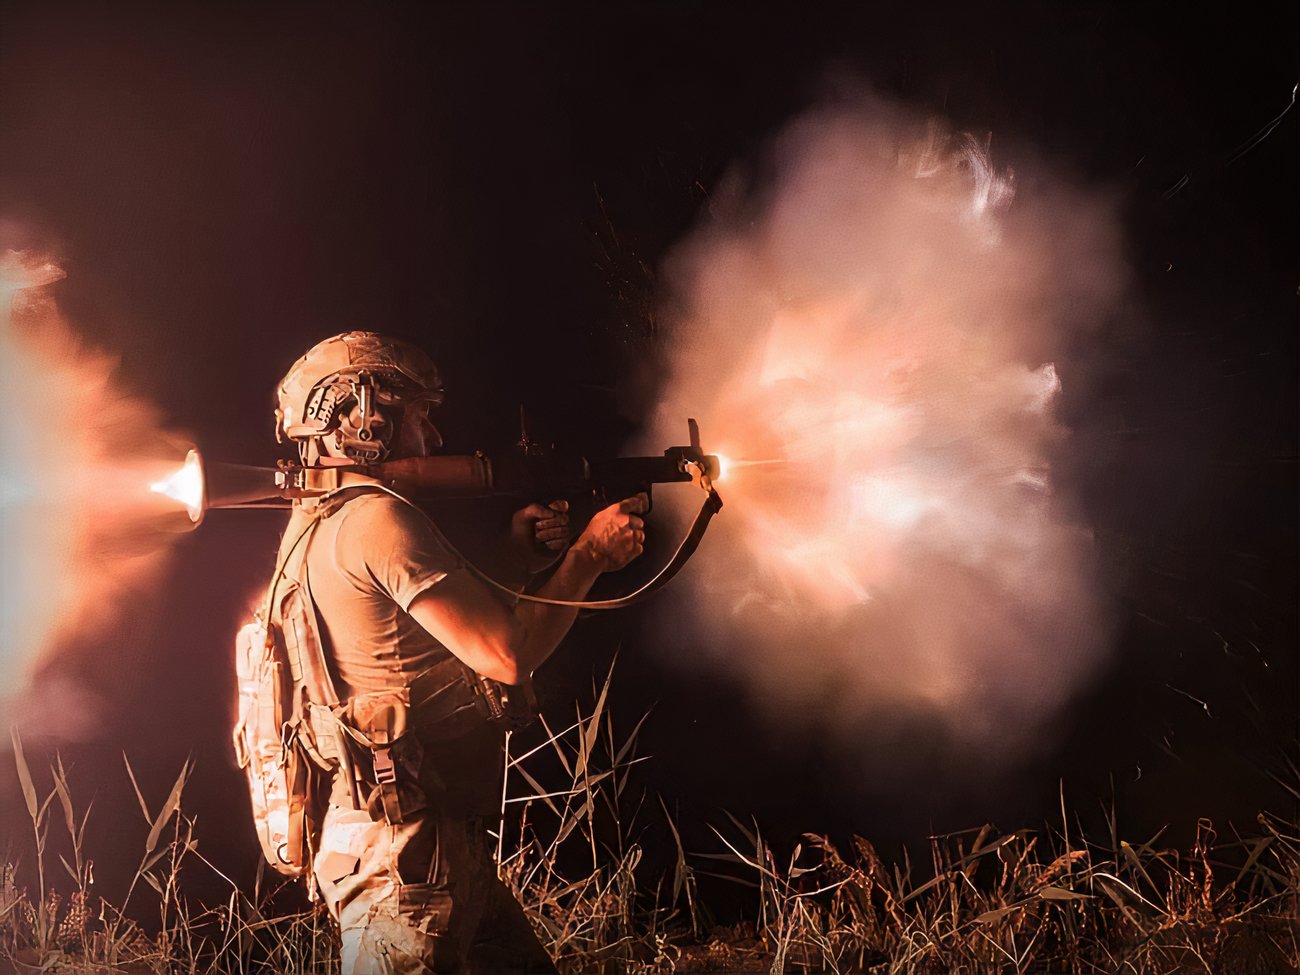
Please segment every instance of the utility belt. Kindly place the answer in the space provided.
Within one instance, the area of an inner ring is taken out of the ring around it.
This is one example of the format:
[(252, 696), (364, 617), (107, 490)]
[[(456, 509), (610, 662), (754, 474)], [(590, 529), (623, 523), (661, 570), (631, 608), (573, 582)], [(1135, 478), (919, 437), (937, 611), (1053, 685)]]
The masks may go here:
[(436, 768), (423, 762), (425, 747), (483, 734), (491, 729), (512, 730), (530, 723), (537, 711), (531, 682), (514, 688), (481, 677), (455, 659), (430, 668), (405, 687), (358, 693), (336, 708), (308, 702), (306, 712), (311, 742), (303, 742), (314, 763), (334, 774), (330, 801), (339, 806), (370, 810), (394, 825), (405, 822), (427, 806), (426, 786), (431, 784), (438, 792), (449, 793)]

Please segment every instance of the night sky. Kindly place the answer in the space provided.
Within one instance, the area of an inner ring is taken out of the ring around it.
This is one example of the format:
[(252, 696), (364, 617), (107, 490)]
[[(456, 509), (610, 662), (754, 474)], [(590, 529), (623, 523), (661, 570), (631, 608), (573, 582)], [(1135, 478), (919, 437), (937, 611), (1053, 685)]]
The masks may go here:
[[(1201, 21), (1186, 6), (1144, 15), (1126, 4), (840, 7), (649, 3), (582, 7), (225, 6), (208, 10), (138, 6), (8, 5), (0, 16), (0, 246), (51, 247), (68, 273), (55, 290), (63, 311), (90, 342), (121, 357), (120, 379), (215, 458), (272, 464), (272, 386), (296, 357), (321, 337), (354, 327), (416, 339), (440, 362), (449, 393), (440, 424), (452, 452), (513, 442), (521, 403), (538, 438), (588, 453), (616, 453), (638, 433), (657, 381), (656, 272), (733, 164), (759, 160), (767, 137), (818, 99), (829, 76), (851, 72), (883, 93), (1012, 147), (1025, 145), (1121, 199), (1131, 287), (1122, 330), (1100, 332), (1105, 364), (1086, 401), (1064, 400), (1064, 421), (1111, 432), (1103, 462), (1079, 479), (1119, 619), (1109, 666), (1070, 708), (1058, 749), (1001, 779), (954, 791), (916, 728), (917, 778), (906, 790), (881, 793), (826, 742), (773, 729), (748, 706), (741, 685), (663, 665), (646, 624), (659, 604), (584, 622), (538, 676), (547, 712), (563, 716), (619, 652), (612, 701), (618, 724), (629, 729), (649, 706), (639, 781), (681, 808), (684, 820), (756, 815), (778, 840), (807, 831), (856, 831), (890, 844), (992, 820), (1005, 829), (1039, 825), (1066, 798), (1091, 823), (1113, 793), (1134, 837), (1168, 822), (1182, 836), (1203, 816), (1249, 826), (1257, 809), (1295, 813), (1276, 776), (1296, 754), (1296, 397), (1297, 111), (1257, 145), (1250, 138), (1288, 106), (1297, 78), (1296, 16), (1238, 7)], [(83, 635), (75, 667), (116, 703), (95, 740), (64, 747), (82, 794), (97, 793), (97, 819), (131, 824), (97, 840), (104, 864), (133, 860), (142, 833), (118, 755), (127, 751), (147, 791), (163, 793), (188, 755), (197, 762), (187, 801), (215, 862), (248, 877), (256, 857), (242, 783), (229, 756), (230, 642), (242, 605), (270, 570), (280, 522), (275, 514), (218, 512), (184, 542), (163, 592), (110, 633)], [(40, 418), (40, 405), (9, 403), (7, 413)], [(5, 815), (19, 808), (5, 771)]]

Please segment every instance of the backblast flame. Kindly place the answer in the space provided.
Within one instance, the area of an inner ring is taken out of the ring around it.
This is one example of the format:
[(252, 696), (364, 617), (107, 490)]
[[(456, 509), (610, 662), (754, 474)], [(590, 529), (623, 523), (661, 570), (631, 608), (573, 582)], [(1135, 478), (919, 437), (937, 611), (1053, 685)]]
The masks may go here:
[(201, 458), (197, 450), (191, 448), (183, 465), (169, 475), (150, 486), (151, 491), (168, 497), (184, 506), (192, 522), (196, 525), (202, 521), (206, 506), (205, 478)]
[(156, 410), (124, 388), (116, 359), (87, 345), (60, 315), (51, 286), (63, 276), (59, 266), (40, 254), (0, 251), (0, 387), (10, 403), (41, 405), (40, 425), (16, 422), (0, 424), (0, 533), (7, 555), (0, 573), (0, 724), (14, 723), (34, 736), (74, 739), (93, 735), (112, 707), (106, 696), (116, 684), (105, 676), (126, 673), (139, 663), (140, 642), (121, 639), (121, 621), (147, 612), (170, 548), (177, 537), (163, 508), (171, 504), (146, 489), (174, 465), (175, 441), (163, 428)]

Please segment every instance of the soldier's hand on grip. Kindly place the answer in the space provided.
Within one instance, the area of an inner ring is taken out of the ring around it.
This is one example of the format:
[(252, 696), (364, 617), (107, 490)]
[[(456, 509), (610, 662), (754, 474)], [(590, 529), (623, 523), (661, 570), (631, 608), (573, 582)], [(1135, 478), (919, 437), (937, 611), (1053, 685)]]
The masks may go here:
[(529, 572), (538, 572), (550, 565), (567, 546), (569, 535), (569, 503), (564, 500), (556, 500), (545, 506), (535, 503), (513, 513), (511, 524), (511, 538), (515, 553)]
[(573, 547), (591, 558), (601, 572), (617, 571), (623, 568), (643, 552), (645, 537), (645, 525), (641, 516), (649, 506), (648, 495), (641, 493), (602, 510), (593, 517)]

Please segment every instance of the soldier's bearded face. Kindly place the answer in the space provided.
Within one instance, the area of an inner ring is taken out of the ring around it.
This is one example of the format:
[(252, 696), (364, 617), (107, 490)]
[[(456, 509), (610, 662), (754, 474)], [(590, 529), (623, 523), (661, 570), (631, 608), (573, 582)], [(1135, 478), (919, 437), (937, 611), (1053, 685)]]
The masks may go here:
[(428, 403), (416, 403), (405, 408), (396, 446), (392, 454), (396, 457), (414, 457), (425, 456), (441, 448), (443, 441), (439, 431), (428, 417)]

